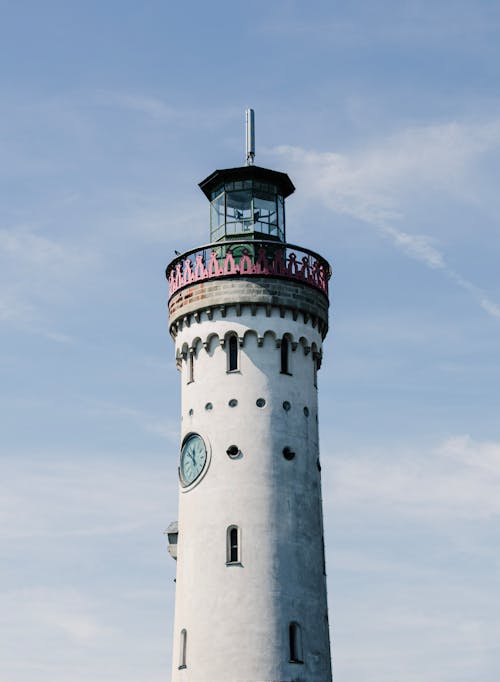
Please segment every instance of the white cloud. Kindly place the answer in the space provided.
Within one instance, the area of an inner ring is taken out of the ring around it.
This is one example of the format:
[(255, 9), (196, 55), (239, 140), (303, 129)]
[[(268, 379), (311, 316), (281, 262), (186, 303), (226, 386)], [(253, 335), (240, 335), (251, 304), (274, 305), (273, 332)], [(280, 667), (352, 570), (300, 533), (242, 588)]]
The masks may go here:
[(174, 104), (160, 97), (138, 91), (100, 90), (95, 93), (87, 95), (99, 105), (108, 106), (128, 111), (136, 112), (159, 123), (180, 126), (186, 126), (212, 130), (219, 128), (224, 122), (242, 114), (240, 110), (233, 106), (228, 106), (216, 108), (199, 107), (191, 108)]
[(0, 228), (0, 321), (8, 322), (31, 333), (38, 334), (58, 343), (66, 343), (72, 339), (69, 335), (57, 329), (53, 329), (47, 319), (47, 309), (51, 303), (68, 297), (75, 289), (80, 278), (94, 270), (99, 261), (97, 254), (79, 245), (68, 244), (48, 237), (24, 226)]
[(0, 294), (0, 321), (15, 321), (31, 319), (34, 313), (32, 306), (25, 301), (19, 300), (19, 298), (11, 292), (7, 291), (2, 291)]
[[(122, 596), (114, 584), (109, 584), (105, 594), (98, 599), (92, 589), (85, 590), (66, 587), (35, 586), (26, 588), (0, 591), (0, 675), (3, 680), (37, 680), (45, 682), (86, 682), (90, 679), (100, 682), (132, 682), (138, 679), (137, 670), (141, 670), (139, 678), (149, 682), (160, 682), (165, 676), (168, 660), (169, 646), (151, 603), (146, 611), (129, 602), (124, 608)], [(166, 606), (161, 598), (157, 597), (156, 602)], [(146, 620), (154, 614), (153, 623)]]
[(433, 682), (453, 682), (458, 679), (490, 679), (488, 673), (495, 658), (500, 627), (494, 613), (488, 613), (489, 608), (482, 603), (483, 610), (480, 615), (472, 606), (465, 607), (461, 602), (464, 593), (455, 593), (455, 603), (443, 603), (442, 596), (448, 592), (446, 584), (441, 582), (427, 592), (416, 586), (406, 592), (396, 589), (385, 591), (378, 599), (376, 595), (365, 595), (363, 603), (351, 595), (350, 609), (343, 606), (336, 619), (336, 638), (334, 644), (335, 673), (348, 682), (361, 679), (379, 682), (386, 680), (403, 680), (407, 682), (419, 682), (423, 679)]
[[(192, 248), (192, 244), (200, 241), (204, 243), (209, 240), (206, 225), (207, 209), (200, 201), (199, 208), (193, 208), (188, 200), (182, 201), (170, 202), (169, 205), (151, 206), (147, 198), (137, 196), (134, 205), (140, 207), (120, 221), (119, 228), (122, 235), (124, 228), (132, 235), (143, 243), (156, 243), (171, 247), (171, 256), (174, 257), (174, 249), (181, 250)], [(168, 250), (165, 255), (168, 261)]]
[(44, 274), (49, 276), (55, 271), (66, 274), (81, 270), (88, 267), (96, 262), (97, 254), (73, 245), (65, 244), (40, 234), (32, 229), (21, 226), (0, 229), (0, 256), (6, 263), (18, 267), (22, 266), (42, 270)]
[(345, 51), (353, 48), (359, 53), (381, 47), (385, 50), (403, 46), (407, 50), (409, 46), (423, 50), (437, 47), (448, 50), (453, 46), (459, 46), (461, 51), (479, 43), (483, 46), (494, 37), (498, 28), (498, 15), (489, 3), (471, 3), (454, 0), (451, 11), (449, 2), (428, 4), (414, 3), (386, 2), (382, 5), (363, 4), (363, 12), (356, 11), (356, 3), (345, 6), (351, 10), (342, 11), (332, 20), (318, 20), (308, 15), (295, 20), (293, 9), (284, 17), (280, 14), (279, 21), (270, 21), (268, 16), (257, 29), (262, 33), (275, 35), (282, 39), (287, 39), (296, 43), (303, 40), (310, 44), (326, 43), (336, 50)]
[(490, 315), (494, 317), (500, 318), (500, 306), (499, 306), (490, 300), (486, 298), (481, 298), (480, 304), (486, 312)]
[(97, 100), (101, 103), (137, 112), (152, 118), (168, 122), (182, 115), (178, 110), (159, 98), (138, 93), (132, 92), (106, 91), (100, 91), (97, 95)]
[(144, 466), (147, 456), (143, 453), (138, 453), (136, 458), (137, 464), (122, 461), (121, 456), (110, 460), (109, 456), (97, 457), (79, 457), (77, 464), (74, 459), (47, 457), (2, 457), (0, 536), (7, 540), (24, 540), (81, 536), (95, 536), (130, 533), (148, 525), (158, 528), (159, 533), (168, 509), (175, 514), (177, 484), (176, 477), (163, 477)]
[(489, 519), (500, 516), (500, 443), (475, 441), (468, 435), (450, 438), (428, 451), (388, 448), (385, 452), (380, 450), (353, 454), (343, 454), (332, 457), (327, 470), (326, 482), (333, 507), (366, 508), (377, 509), (379, 513), (425, 519), (432, 522), (438, 519)]
[(477, 469), (483, 470), (491, 475), (493, 480), (496, 478), (500, 479), (500, 443), (492, 441), (476, 442), (472, 440), (470, 436), (465, 435), (448, 438), (437, 450), (437, 454), (449, 457), (470, 467), (472, 470)]
[(318, 199), (334, 211), (347, 214), (375, 227), (379, 233), (408, 255), (433, 269), (440, 269), (461, 287), (473, 295), (484, 310), (493, 317), (500, 317), (500, 308), (478, 287), (456, 272), (447, 263), (443, 252), (437, 247), (435, 238), (426, 234), (413, 234), (398, 227), (405, 219), (405, 202), (416, 196), (442, 192), (458, 203), (482, 204), (482, 175), (476, 169), (482, 158), (500, 148), (500, 120), (493, 121), (472, 125), (452, 123), (410, 128), (366, 146), (363, 150), (349, 153), (320, 152), (288, 146), (277, 147), (272, 153), (286, 158), (287, 164), (298, 179), (301, 187), (311, 200)]
[(10, 591), (0, 593), (0, 611), (3, 615), (3, 625), (11, 628), (22, 627), (28, 622), (41, 629), (50, 629), (65, 635), (76, 643), (83, 643), (100, 638), (112, 633), (112, 629), (99, 622), (89, 601), (88, 597), (73, 589), (30, 588)]
[(177, 446), (179, 438), (179, 426), (177, 421), (163, 417), (155, 417), (141, 410), (124, 406), (116, 405), (109, 403), (100, 403), (90, 410), (93, 414), (106, 415), (132, 420), (136, 424), (142, 429), (148, 433), (159, 435)]

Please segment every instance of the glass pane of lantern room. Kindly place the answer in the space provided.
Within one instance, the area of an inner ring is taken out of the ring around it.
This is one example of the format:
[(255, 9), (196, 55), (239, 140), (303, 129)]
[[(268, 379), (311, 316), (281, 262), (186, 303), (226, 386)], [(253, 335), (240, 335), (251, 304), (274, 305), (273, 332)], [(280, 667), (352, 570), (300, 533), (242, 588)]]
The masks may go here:
[(278, 237), (278, 223), (277, 212), (276, 195), (262, 192), (256, 192), (254, 198), (254, 230), (276, 238)]
[(240, 190), (238, 191), (231, 191), (226, 193), (226, 231), (227, 235), (247, 232), (251, 230), (252, 221), (251, 200), (251, 192), (247, 190)]
[(222, 231), (221, 226), (223, 226), (225, 217), (224, 204), (224, 191), (211, 201), (211, 241), (215, 241), (222, 236)]

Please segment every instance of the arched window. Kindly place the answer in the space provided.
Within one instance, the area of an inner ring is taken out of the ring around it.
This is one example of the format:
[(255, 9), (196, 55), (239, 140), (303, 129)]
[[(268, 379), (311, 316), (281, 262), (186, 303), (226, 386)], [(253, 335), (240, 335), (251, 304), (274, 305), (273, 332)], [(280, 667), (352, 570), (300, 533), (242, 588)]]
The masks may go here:
[(230, 526), (227, 530), (227, 564), (240, 563), (240, 551), (239, 530), (237, 526)]
[(230, 334), (228, 341), (228, 371), (234, 371), (238, 370), (238, 337), (234, 334)]
[(297, 663), (303, 663), (302, 638), (302, 634), (301, 629), (299, 624), (295, 622), (290, 622), (289, 627), (289, 640), (290, 658), (290, 662)]
[(180, 656), (178, 669), (182, 669), (187, 667), (186, 664), (186, 653), (187, 637), (187, 633), (186, 629), (182, 629), (180, 635)]
[(281, 341), (280, 351), (281, 353), (281, 373), (286, 374), (290, 374), (289, 369), (289, 355), (290, 345), (289, 341), (287, 337), (283, 337)]
[(190, 350), (188, 353), (188, 359), (187, 357), (188, 367), (188, 380), (187, 378), (188, 383), (190, 383), (194, 381), (194, 350)]

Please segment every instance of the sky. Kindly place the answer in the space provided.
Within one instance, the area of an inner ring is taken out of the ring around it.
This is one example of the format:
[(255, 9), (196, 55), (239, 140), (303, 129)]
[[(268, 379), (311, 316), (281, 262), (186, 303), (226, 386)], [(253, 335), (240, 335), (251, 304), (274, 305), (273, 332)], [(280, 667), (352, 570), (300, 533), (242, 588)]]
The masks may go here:
[(256, 113), (257, 164), (289, 173), (297, 189), (287, 204), (287, 239), (319, 252), (333, 264), (331, 324), (319, 377), (321, 450), (334, 676), (337, 682), (495, 682), (500, 677), (500, 277), (500, 190), (500, 3), (484, 0), (256, 1), (250, 3), (107, 0), (0, 0), (0, 358), (1, 452), (0, 679), (15, 682), (169, 682), (175, 569), (162, 531), (177, 515), (180, 387), (168, 330), (165, 267), (175, 254), (209, 241), (209, 205), (196, 184), (216, 169), (244, 164), (244, 109), (252, 105)]

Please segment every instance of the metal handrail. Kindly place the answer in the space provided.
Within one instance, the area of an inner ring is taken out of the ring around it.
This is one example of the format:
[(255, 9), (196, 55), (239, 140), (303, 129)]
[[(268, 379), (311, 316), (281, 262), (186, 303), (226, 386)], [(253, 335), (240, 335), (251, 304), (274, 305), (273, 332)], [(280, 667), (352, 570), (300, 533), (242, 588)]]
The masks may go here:
[(166, 276), (169, 283), (169, 292), (170, 296), (184, 287), (202, 280), (241, 275), (250, 276), (268, 276), (299, 280), (318, 289), (328, 296), (328, 282), (332, 273), (329, 263), (316, 252), (296, 245), (272, 240), (258, 240), (240, 239), (221, 241), (198, 247), (177, 256), (166, 268)]

